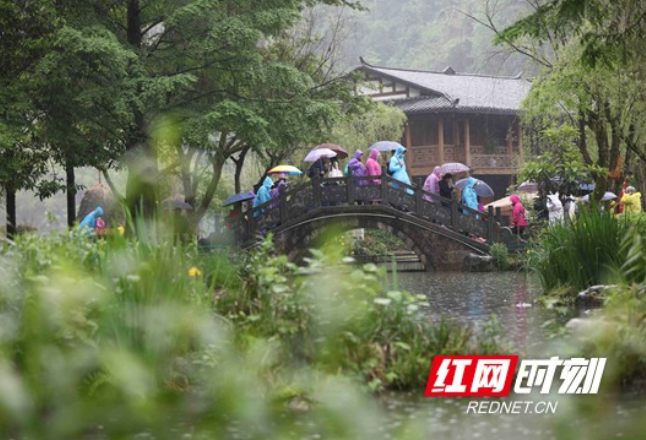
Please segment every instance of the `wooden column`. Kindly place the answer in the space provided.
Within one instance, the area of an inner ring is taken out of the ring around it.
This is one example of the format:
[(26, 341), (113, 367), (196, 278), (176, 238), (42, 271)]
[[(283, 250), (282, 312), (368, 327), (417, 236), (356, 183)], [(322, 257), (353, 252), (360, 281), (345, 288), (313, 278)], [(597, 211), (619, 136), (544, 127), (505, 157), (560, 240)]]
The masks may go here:
[(465, 165), (469, 166), (470, 168), (471, 164), (471, 160), (470, 141), (470, 134), (469, 117), (465, 118), (464, 133), (464, 137), (465, 159)]
[[(409, 159), (409, 163), (414, 163), (414, 158), (412, 158), (413, 153), (412, 150), (412, 145), (411, 134), (410, 123), (406, 123), (405, 130), (405, 146), (408, 152)], [(406, 162), (406, 154), (404, 157), (404, 162)]]
[(523, 135), (522, 126), (520, 122), (517, 123), (518, 144), (518, 152), (521, 157), (523, 156)]
[(410, 150), (412, 146), (411, 135), (410, 123), (406, 123), (405, 128), (405, 146), (409, 152), (410, 154)]
[(513, 151), (513, 125), (510, 123), (508, 127), (507, 134), (507, 153), (512, 155)]
[(440, 117), (438, 120), (438, 162), (440, 162), (436, 165), (440, 165), (443, 164), (445, 160), (444, 151), (444, 134), (443, 119)]

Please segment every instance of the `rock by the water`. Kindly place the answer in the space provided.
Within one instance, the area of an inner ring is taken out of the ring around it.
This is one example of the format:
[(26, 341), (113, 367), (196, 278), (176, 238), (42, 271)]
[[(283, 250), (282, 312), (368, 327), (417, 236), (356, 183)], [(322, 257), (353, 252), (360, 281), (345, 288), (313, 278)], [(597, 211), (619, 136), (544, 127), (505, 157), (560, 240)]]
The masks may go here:
[(463, 271), (472, 272), (493, 271), (493, 262), (494, 258), (491, 256), (487, 256), (479, 255), (470, 252), (465, 256), (462, 267)]
[(86, 190), (82, 198), (77, 214), (77, 218), (80, 223), (87, 215), (99, 206), (103, 209), (104, 213), (103, 217), (107, 226), (111, 227), (125, 222), (125, 216), (122, 208), (119, 204), (108, 186), (101, 184), (96, 184)]
[(615, 288), (617, 285), (594, 285), (583, 291), (579, 292), (575, 300), (575, 306), (582, 308), (593, 308), (602, 307), (604, 302), (603, 292), (609, 289)]

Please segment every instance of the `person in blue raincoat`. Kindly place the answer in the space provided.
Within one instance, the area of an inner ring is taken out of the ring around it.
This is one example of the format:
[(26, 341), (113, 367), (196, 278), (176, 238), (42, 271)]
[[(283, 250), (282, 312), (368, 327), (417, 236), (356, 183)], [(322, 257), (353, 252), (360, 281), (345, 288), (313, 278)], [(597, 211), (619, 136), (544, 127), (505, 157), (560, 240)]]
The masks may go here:
[(95, 230), (98, 217), (103, 217), (104, 213), (103, 209), (99, 206), (85, 217), (78, 226), (77, 230), (81, 230), (88, 229), (92, 234)]
[[(411, 181), (407, 173), (406, 166), (404, 159), (404, 155), (407, 149), (402, 146), (398, 146), (395, 152), (389, 163), (389, 170), (392, 175), (394, 179), (406, 184), (411, 185)], [(414, 193), (411, 189), (407, 189), (407, 193), (411, 195)], [(395, 183), (392, 187), (398, 187)]]
[[(266, 176), (262, 184), (257, 193), (253, 203), (253, 209), (267, 202), (271, 199), (271, 191), (273, 184), (272, 179), (268, 176)], [(263, 212), (262, 210), (254, 212), (254, 217), (259, 217)]]
[[(472, 177), (469, 177), (466, 185), (462, 193), (462, 204), (478, 212), (478, 198), (475, 190), (478, 180)], [(464, 214), (468, 216), (469, 212), (465, 211)]]

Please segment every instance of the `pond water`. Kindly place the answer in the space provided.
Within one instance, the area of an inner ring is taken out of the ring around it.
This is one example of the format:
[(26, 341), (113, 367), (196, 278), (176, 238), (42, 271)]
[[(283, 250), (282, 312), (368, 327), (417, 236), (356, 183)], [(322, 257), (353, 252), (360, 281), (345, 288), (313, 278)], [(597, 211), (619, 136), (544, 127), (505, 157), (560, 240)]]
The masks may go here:
[[(389, 415), (387, 423), (383, 428), (387, 437), (400, 438), (404, 433), (397, 431), (404, 420), (417, 421), (418, 427), (428, 433), (428, 439), (494, 439), (498, 440), (563, 439), (598, 439), (623, 438), (646, 439), (646, 397), (642, 391), (628, 392), (604, 392), (602, 383), (600, 396), (531, 395), (518, 401), (557, 402), (555, 414), (475, 414), (466, 412), (470, 398), (423, 398), (423, 391), (408, 393), (392, 393), (381, 397)], [(429, 318), (433, 320), (448, 318), (480, 327), (495, 313), (508, 340), (512, 343), (521, 358), (545, 358), (557, 355), (568, 358), (567, 347), (550, 339), (545, 324), (554, 321), (564, 322), (571, 317), (543, 308), (535, 302), (540, 292), (537, 283), (525, 274), (515, 273), (418, 273), (391, 275), (400, 289), (428, 296), (430, 305)]]
[(433, 321), (445, 318), (462, 322), (479, 328), (494, 315), (503, 327), (507, 338), (519, 352), (535, 352), (540, 350), (547, 337), (546, 323), (553, 321), (566, 322), (574, 313), (564, 314), (539, 306), (536, 302), (540, 292), (539, 284), (526, 274), (514, 272), (464, 273), (445, 273), (407, 272), (391, 276), (391, 281), (400, 288), (414, 293), (427, 295), (430, 305), (429, 316)]

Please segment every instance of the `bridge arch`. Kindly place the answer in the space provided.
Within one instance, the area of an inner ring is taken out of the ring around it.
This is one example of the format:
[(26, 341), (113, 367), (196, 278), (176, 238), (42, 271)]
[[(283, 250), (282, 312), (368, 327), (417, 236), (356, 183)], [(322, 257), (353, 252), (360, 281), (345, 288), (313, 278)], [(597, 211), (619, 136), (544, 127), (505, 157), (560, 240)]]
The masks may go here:
[(353, 208), (351, 207), (340, 207), (333, 212), (328, 209), (325, 213), (313, 213), (302, 220), (273, 230), (274, 240), (277, 250), (288, 255), (293, 261), (305, 256), (308, 250), (319, 245), (321, 240), (331, 233), (339, 233), (361, 228), (385, 231), (397, 236), (405, 242), (407, 247), (417, 255), (421, 263), (427, 271), (442, 270), (460, 270), (465, 258), (469, 253), (486, 254), (484, 247), (474, 246), (464, 237), (439, 225), (429, 225), (421, 224), (415, 218), (393, 209), (379, 206), (367, 207), (372, 212), (366, 212), (366, 206)]

